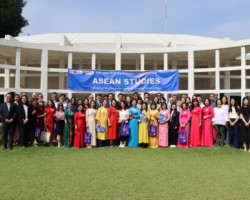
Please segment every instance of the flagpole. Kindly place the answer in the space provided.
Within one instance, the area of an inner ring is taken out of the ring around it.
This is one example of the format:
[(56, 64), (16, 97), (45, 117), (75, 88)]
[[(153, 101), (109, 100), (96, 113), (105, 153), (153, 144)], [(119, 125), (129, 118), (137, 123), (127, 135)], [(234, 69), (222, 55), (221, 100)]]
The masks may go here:
[(164, 27), (165, 31), (164, 29), (166, 35), (167, 33), (167, 0), (165, 0), (165, 5), (164, 6), (165, 10), (164, 17)]

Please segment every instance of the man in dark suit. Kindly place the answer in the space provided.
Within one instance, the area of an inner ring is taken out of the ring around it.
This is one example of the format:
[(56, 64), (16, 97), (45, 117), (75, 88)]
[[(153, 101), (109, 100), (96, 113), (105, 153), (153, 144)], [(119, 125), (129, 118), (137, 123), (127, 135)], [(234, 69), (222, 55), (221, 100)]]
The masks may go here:
[(3, 131), (3, 148), (4, 150), (7, 149), (8, 137), (9, 135), (9, 147), (12, 151), (13, 147), (13, 139), (15, 123), (14, 124), (16, 117), (16, 112), (17, 108), (16, 104), (12, 103), (12, 98), (11, 93), (7, 93), (5, 97), (6, 99), (6, 101), (0, 105), (0, 115), (2, 119)]
[(117, 109), (121, 110), (121, 104), (123, 96), (123, 95), (124, 94), (120, 93), (118, 95), (117, 105)]
[(96, 109), (100, 108), (101, 106), (102, 108), (102, 95), (101, 94), (97, 94), (96, 97), (96, 102), (95, 100), (96, 105)]

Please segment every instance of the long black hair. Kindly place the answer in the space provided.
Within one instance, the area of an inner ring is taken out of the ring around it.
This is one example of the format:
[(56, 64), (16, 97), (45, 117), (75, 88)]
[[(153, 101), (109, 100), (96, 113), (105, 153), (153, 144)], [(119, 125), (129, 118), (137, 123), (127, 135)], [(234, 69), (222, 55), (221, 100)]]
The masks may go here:
[(231, 98), (230, 100), (229, 107), (229, 112), (232, 112), (232, 107), (231, 102), (233, 99), (235, 103), (234, 107), (235, 107), (236, 114), (237, 112), (239, 115), (240, 112), (238, 104), (235, 98)]

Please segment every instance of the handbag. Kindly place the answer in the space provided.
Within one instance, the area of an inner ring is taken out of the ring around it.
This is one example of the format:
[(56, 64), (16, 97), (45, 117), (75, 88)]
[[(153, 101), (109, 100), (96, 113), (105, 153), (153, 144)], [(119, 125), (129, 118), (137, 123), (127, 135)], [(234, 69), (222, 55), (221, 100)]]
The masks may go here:
[(129, 136), (129, 125), (127, 123), (123, 122), (121, 125), (120, 130), (120, 135), (123, 137)]
[(91, 136), (92, 136), (91, 132), (87, 131), (85, 134), (84, 141), (85, 144), (91, 144)]
[(104, 133), (105, 127), (103, 126), (98, 126), (97, 124), (96, 129), (96, 131), (100, 133)]
[(187, 132), (184, 132), (186, 131), (182, 129), (179, 133), (179, 138), (178, 136), (179, 144), (183, 145), (187, 144)]
[(47, 142), (47, 143), (50, 142), (51, 134), (50, 132), (46, 131), (42, 131), (40, 137), (40, 141)]
[(149, 136), (152, 137), (156, 137), (157, 135), (157, 126), (151, 125), (150, 124), (149, 132)]
[(35, 133), (35, 137), (38, 138), (40, 137), (40, 133), (41, 133), (39, 125), (38, 127), (38, 122), (36, 125)]

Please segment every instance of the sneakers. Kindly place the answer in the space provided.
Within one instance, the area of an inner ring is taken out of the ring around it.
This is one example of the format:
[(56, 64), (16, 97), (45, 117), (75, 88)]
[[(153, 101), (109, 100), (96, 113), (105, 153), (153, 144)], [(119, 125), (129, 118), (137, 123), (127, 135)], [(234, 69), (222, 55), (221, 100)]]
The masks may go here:
[(175, 148), (177, 146), (175, 145), (170, 145), (171, 148)]

